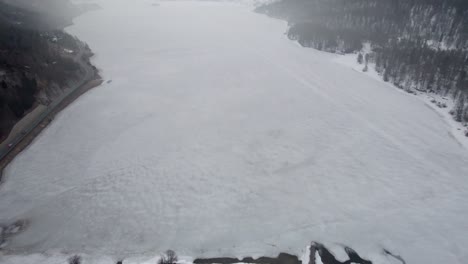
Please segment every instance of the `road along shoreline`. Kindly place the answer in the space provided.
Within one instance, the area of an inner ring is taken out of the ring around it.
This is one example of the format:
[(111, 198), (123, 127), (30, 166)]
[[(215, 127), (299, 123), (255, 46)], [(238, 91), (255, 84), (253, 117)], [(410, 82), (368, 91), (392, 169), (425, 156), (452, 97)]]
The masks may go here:
[[(0, 142), (0, 185), (3, 181), (3, 171), (9, 163), (35, 139), (40, 133), (53, 119), (58, 113), (83, 94), (89, 90), (99, 85), (103, 82), (99, 74), (99, 70), (91, 63), (90, 59), (94, 55), (86, 43), (82, 43), (78, 42), (79, 49), (69, 54), (68, 57), (80, 65), (81, 70), (85, 72), (84, 76), (79, 80), (68, 87), (62, 87), (64, 93), (47, 105), (39, 105), (28, 114), (18, 121), (12, 129), (6, 139)], [(66, 27), (73, 25), (73, 18), (78, 16), (88, 11), (98, 9), (98, 6), (90, 5), (74, 5), (79, 12), (74, 13), (66, 23), (56, 25), (59, 31), (64, 31)]]
[(73, 90), (70, 91), (61, 98), (61, 100), (55, 101), (52, 106), (49, 106), (47, 111), (37, 119), (31, 121), (29, 128), (25, 133), (20, 135), (10, 143), (11, 145), (0, 157), (0, 185), (4, 180), (3, 175), (3, 171), (12, 160), (20, 153), (29, 146), (42, 131), (45, 128), (49, 125), (57, 114), (73, 102), (82, 95), (93, 88), (101, 85), (103, 81), (97, 70), (93, 68), (94, 74), (89, 78), (83, 81), (83, 83)]

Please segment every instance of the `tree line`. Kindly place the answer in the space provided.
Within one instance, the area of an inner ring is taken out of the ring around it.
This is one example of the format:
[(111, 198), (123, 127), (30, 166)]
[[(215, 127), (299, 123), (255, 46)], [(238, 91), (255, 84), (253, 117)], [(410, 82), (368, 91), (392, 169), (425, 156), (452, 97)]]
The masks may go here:
[(330, 52), (347, 53), (359, 52), (365, 42), (371, 43), (372, 51), (367, 60), (374, 63), (377, 71), (381, 73), (383, 78), (408, 91), (418, 90), (453, 97), (456, 102), (455, 107), (452, 111), (455, 120), (468, 123), (468, 1), (464, 0), (283, 0), (257, 8), (258, 12), (287, 20), (290, 26), (287, 33), (290, 38), (296, 40), (302, 45)]
[(38, 103), (48, 104), (62, 93), (64, 88), (72, 82), (79, 80), (86, 73), (70, 52), (82, 49), (87, 46), (72, 36), (59, 29), (46, 29), (37, 23), (36, 13), (6, 4), (0, 1), (0, 140), (5, 139), (13, 125)]

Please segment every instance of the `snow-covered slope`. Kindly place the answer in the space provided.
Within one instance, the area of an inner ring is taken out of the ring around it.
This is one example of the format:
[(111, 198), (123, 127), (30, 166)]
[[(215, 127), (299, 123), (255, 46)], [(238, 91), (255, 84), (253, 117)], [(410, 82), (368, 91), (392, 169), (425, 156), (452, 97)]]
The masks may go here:
[(408, 263), (462, 263), (468, 256), (468, 176), (468, 152), (452, 138), (443, 120), (422, 102), (367, 76), (334, 62), (334, 55), (299, 47), (284, 36), (286, 23), (254, 13), (243, 5), (223, 2), (163, 1), (154, 6), (152, 1), (99, 0), (102, 9), (79, 17), (69, 31), (89, 43), (96, 53), (95, 62), (111, 82), (86, 94), (64, 111), (30, 148), (17, 158), (6, 171), (6, 181), (0, 188), (0, 221), (5, 222), (20, 218), (30, 220), (30, 228), (10, 241), (9, 248), (19, 254), (55, 250), (122, 257), (133, 255), (152, 256), (168, 248), (189, 256), (274, 255), (281, 251), (299, 253), (312, 239), (330, 245), (341, 243), (351, 246), (363, 256), (378, 263), (384, 260), (383, 247), (405, 258)]

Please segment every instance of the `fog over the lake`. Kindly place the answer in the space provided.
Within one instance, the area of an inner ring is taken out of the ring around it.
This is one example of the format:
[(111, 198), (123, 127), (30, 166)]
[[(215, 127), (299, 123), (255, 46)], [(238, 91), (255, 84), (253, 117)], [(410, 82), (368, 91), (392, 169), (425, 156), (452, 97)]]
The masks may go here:
[(29, 254), (54, 250), (120, 257), (153, 255), (171, 248), (183, 256), (248, 256), (276, 255), (280, 252), (303, 254), (311, 241), (320, 241), (336, 248), (340, 245), (349, 245), (376, 263), (392, 263), (382, 256), (382, 247), (388, 248), (405, 257), (406, 263), (462, 263), (456, 259), (466, 258), (468, 203), (468, 152), (451, 135), (443, 119), (420, 100), (338, 62), (341, 56), (303, 47), (285, 36), (287, 22), (252, 12), (255, 2), (215, 1), (92, 0), (75, 2), (97, 3), (101, 8), (81, 15), (66, 30), (89, 44), (95, 55), (93, 62), (101, 71), (104, 83), (85, 94), (60, 113), (27, 150), (20, 154), (5, 171), (6, 180), (0, 188), (0, 220), (28, 219), (30, 225), (7, 246), (13, 252)]

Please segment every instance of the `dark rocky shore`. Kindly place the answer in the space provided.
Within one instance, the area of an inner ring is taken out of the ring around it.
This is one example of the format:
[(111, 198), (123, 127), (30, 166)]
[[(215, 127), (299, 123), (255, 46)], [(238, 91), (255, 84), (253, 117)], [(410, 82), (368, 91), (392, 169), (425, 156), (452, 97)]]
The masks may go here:
[[(327, 264), (349, 264), (353, 263), (358, 264), (372, 264), (373, 262), (362, 257), (352, 248), (345, 246), (343, 248), (349, 259), (344, 261), (337, 260), (333, 253), (323, 244), (316, 242), (312, 242), (308, 249), (309, 254), (308, 263), (303, 263), (297, 256), (286, 253), (281, 253), (276, 257), (260, 257), (256, 259), (250, 257), (246, 257), (242, 259), (234, 258), (225, 258), (221, 257), (213, 258), (199, 258), (194, 260), (193, 264), (226, 264), (243, 263), (266, 264), (316, 264), (320, 263)], [(403, 258), (393, 253), (386, 249), (382, 249), (382, 254), (389, 258), (391, 258), (404, 264), (406, 264)], [(164, 264), (171, 264), (169, 263), (161, 263)]]
[(73, 18), (85, 12), (99, 8), (93, 4), (73, 5), (68, 1), (54, 0), (46, 0), (38, 2), (25, 0), (0, 0), (0, 182), (2, 178), (2, 169), (19, 153), (28, 146), (39, 133), (49, 124), (56, 114), (88, 90), (103, 83), (97, 69), (91, 64), (90, 58), (94, 55), (87, 44), (65, 32), (64, 28), (72, 24)]
[(97, 70), (90, 64), (90, 58), (93, 54), (87, 44), (66, 33), (63, 29), (72, 23), (72, 18), (93, 7), (94, 6), (75, 6), (65, 1), (41, 1), (41, 5), (33, 5), (34, 1), (24, 1), (0, 0), (0, 142), (6, 139), (13, 126), (27, 114), (39, 105), (49, 106), (69, 90), (92, 78), (97, 74)]
[[(241, 259), (237, 258), (227, 257), (197, 258), (192, 262), (195, 264), (234, 264), (238, 263), (247, 264), (305, 264), (372, 264), (373, 262), (360, 256), (355, 250), (347, 246), (343, 246), (343, 249), (349, 259), (342, 261), (338, 260), (332, 252), (323, 244), (313, 241), (307, 249), (307, 255), (308, 257), (305, 263), (298, 256), (287, 253), (281, 253), (276, 257), (271, 257), (263, 256), (258, 258), (246, 257)], [(175, 264), (179, 263), (178, 257), (174, 251), (169, 250), (162, 254), (156, 264)], [(381, 253), (384, 257), (389, 259), (393, 263), (399, 263), (406, 264), (406, 261), (402, 257), (383, 248)], [(82, 264), (81, 258), (78, 254), (69, 258), (69, 264)], [(126, 263), (125, 259), (120, 259), (115, 263), (120, 264)]]

